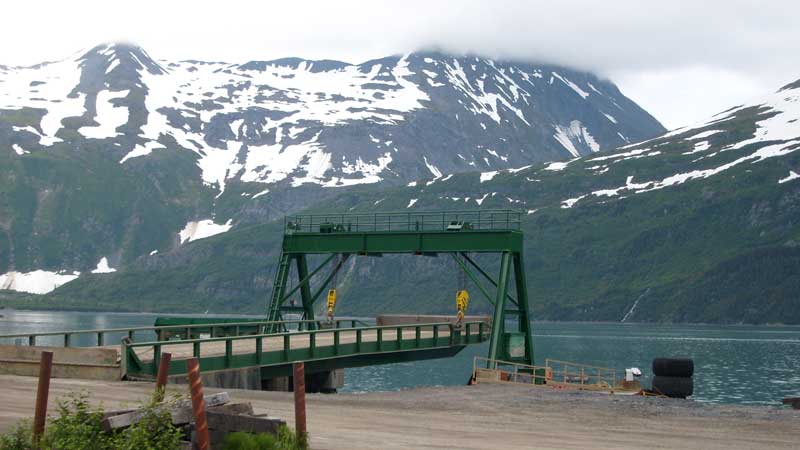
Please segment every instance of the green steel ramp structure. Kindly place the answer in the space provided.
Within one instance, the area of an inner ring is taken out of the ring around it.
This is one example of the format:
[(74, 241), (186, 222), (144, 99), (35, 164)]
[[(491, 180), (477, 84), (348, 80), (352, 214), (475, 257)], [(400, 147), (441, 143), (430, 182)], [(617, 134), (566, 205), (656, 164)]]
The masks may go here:
[[(288, 331), (281, 322), (289, 316), (308, 321), (315, 321), (315, 306), (329, 288), (345, 261), (354, 255), (379, 256), (386, 254), (401, 254), (434, 256), (449, 255), (493, 308), (492, 325), (488, 358), (533, 365), (534, 359), (530, 307), (526, 286), (521, 225), (522, 212), (510, 210), (479, 210), (475, 211), (411, 212), (359, 214), (313, 214), (287, 216), (284, 221), (284, 234), (266, 319), (272, 323), (271, 332)], [(473, 258), (473, 254), (499, 254), (499, 273), (495, 278)], [(309, 271), (310, 255), (324, 255), (320, 265)], [(327, 268), (327, 275), (316, 285), (312, 285), (312, 279)], [(295, 305), (289, 299), (299, 292), (301, 303)], [(508, 291), (512, 277), (514, 281), (514, 297)]]

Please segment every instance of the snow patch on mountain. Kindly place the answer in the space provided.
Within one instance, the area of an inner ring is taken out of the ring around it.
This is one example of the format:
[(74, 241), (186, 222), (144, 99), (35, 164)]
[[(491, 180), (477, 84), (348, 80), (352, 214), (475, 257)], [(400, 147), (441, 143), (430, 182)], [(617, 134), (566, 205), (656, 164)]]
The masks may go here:
[(431, 173), (435, 178), (439, 178), (442, 177), (442, 172), (434, 165), (428, 162), (427, 156), (424, 156), (423, 159), (426, 166)]
[(579, 120), (572, 120), (568, 128), (560, 125), (555, 126), (556, 133), (553, 137), (574, 157), (580, 157), (581, 155), (575, 144), (583, 144), (589, 147), (592, 152), (599, 152), (600, 146), (584, 125)]
[(114, 100), (124, 98), (129, 94), (129, 90), (117, 92), (113, 92), (109, 90), (102, 90), (97, 94), (96, 103), (96, 115), (94, 120), (99, 124), (96, 126), (85, 126), (78, 129), (79, 133), (88, 138), (97, 139), (111, 138), (120, 134), (116, 132), (118, 127), (127, 124), (129, 116), (128, 108), (124, 106), (118, 106), (113, 103)]
[(602, 114), (611, 122), (615, 124), (617, 124), (618, 123), (616, 119), (616, 118), (609, 114), (605, 113)]
[(225, 224), (217, 224), (211, 219), (204, 220), (188, 222), (184, 228), (179, 234), (180, 242), (182, 244), (217, 235), (229, 231), (232, 227), (232, 220), (228, 220)]
[(111, 267), (110, 266), (106, 257), (103, 257), (98, 263), (95, 269), (90, 272), (96, 274), (100, 274), (111, 273), (116, 272), (116, 269)]
[[(525, 123), (530, 124), (520, 109), (512, 105), (510, 101), (503, 96), (495, 93), (487, 92), (485, 82), (480, 79), (475, 79), (475, 86), (472, 85), (470, 79), (457, 59), (453, 59), (451, 65), (448, 61), (445, 65), (446, 76), (451, 84), (467, 97), (471, 102), (468, 108), (476, 115), (482, 114), (487, 116), (497, 123), (501, 125), (501, 118), (499, 112), (500, 104), (509, 111), (513, 113)], [(518, 98), (520, 95), (524, 98), (530, 97), (530, 94), (511, 79), (511, 90)]]
[(561, 171), (565, 169), (570, 163), (578, 160), (580, 158), (576, 158), (571, 160), (563, 162), (552, 162), (548, 164), (548, 165), (544, 167), (544, 170), (557, 172), (555, 171)]
[(491, 171), (487, 172), (484, 172), (480, 174), (480, 182), (483, 183), (491, 180), (500, 172), (498, 171)]
[(381, 157), (378, 157), (376, 164), (370, 164), (361, 160), (360, 156), (354, 164), (344, 162), (341, 169), (343, 173), (356, 175), (361, 174), (361, 178), (338, 177), (334, 177), (329, 181), (322, 184), (325, 187), (330, 187), (347, 186), (359, 184), (366, 184), (377, 183), (383, 179), (378, 175), (384, 171), (392, 161), (391, 153), (387, 152)]
[(553, 72), (552, 75), (553, 77), (557, 78), (572, 89), (572, 90), (584, 99), (588, 97), (590, 94), (582, 89), (577, 85), (571, 81), (562, 76), (556, 72)]
[(58, 287), (79, 277), (79, 272), (70, 273), (36, 270), (27, 273), (23, 273), (12, 271), (0, 276), (0, 290), (9, 290), (34, 294), (46, 294), (52, 291)]
[(789, 182), (800, 178), (800, 174), (797, 173), (793, 171), (790, 171), (788, 176), (782, 179), (780, 179), (778, 183), (781, 184)]
[(30, 67), (19, 67), (0, 73), (0, 109), (21, 109), (25, 107), (44, 109), (48, 110), (40, 122), (41, 132), (39, 145), (49, 146), (62, 140), (55, 135), (61, 130), (63, 118), (82, 116), (85, 110), (84, 104), (85, 94), (73, 94), (73, 90), (80, 80), (81, 71), (75, 59), (71, 57), (57, 62), (47, 63)]

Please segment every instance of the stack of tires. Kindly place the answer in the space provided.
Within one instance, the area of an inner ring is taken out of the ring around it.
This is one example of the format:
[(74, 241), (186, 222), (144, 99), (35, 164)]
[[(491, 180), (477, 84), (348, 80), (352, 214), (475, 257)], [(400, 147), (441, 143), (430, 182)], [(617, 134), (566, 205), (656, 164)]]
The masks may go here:
[(689, 358), (657, 358), (653, 360), (652, 368), (654, 376), (652, 382), (652, 391), (673, 398), (686, 398), (693, 394), (693, 378), (694, 367), (693, 360)]

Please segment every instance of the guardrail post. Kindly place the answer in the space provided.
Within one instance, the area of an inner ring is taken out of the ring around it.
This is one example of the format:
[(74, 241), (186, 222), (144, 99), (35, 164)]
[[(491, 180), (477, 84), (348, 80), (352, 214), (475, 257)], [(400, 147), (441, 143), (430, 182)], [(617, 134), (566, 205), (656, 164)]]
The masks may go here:
[(421, 326), (417, 325), (415, 327), (415, 347), (418, 348), (420, 347), (421, 335)]
[(340, 337), (340, 333), (341, 333), (339, 329), (334, 330), (334, 354), (337, 355), (339, 354)]
[(433, 342), (434, 346), (438, 346), (439, 333), (439, 329), (438, 325), (433, 325)]
[(226, 365), (229, 369), (232, 363), (232, 355), (233, 351), (232, 346), (233, 342), (229, 339), (228, 338), (225, 342), (225, 359)]
[(197, 438), (197, 445), (199, 450), (209, 450), (210, 446), (210, 437), (205, 412), (205, 403), (203, 395), (203, 388), (200, 373), (199, 361), (195, 358), (190, 358), (187, 362), (188, 374), (194, 418), (195, 418), (195, 427)]
[(283, 344), (284, 358), (287, 362), (288, 361), (290, 356), (290, 335), (288, 334), (284, 334), (283, 337)]
[(362, 332), (362, 328), (361, 330), (360, 328), (356, 330), (356, 348), (357, 352), (360, 352), (362, 348), (362, 338), (363, 340)]
[(396, 337), (397, 349), (399, 350), (403, 349), (401, 344), (403, 339), (402, 333), (403, 327), (401, 326), (397, 328), (396, 333)]
[(257, 362), (259, 365), (263, 363), (263, 337), (260, 336), (256, 338), (256, 358)]
[(171, 360), (171, 353), (165, 352), (161, 355), (158, 367), (158, 373), (156, 381), (156, 391), (155, 398), (156, 402), (161, 402), (164, 398), (166, 386), (168, 379), (169, 368)]
[(306, 422), (305, 387), (305, 383), (304, 362), (298, 362), (293, 365), (293, 381), (295, 408), (295, 427), (298, 438), (302, 441), (304, 440), (307, 433)]
[(381, 351), (382, 349), (382, 344), (383, 338), (382, 333), (383, 329), (382, 328), (378, 328), (377, 331), (377, 347), (378, 351)]
[(161, 357), (161, 345), (159, 344), (154, 344), (153, 349), (153, 361), (159, 361)]
[(50, 380), (52, 372), (52, 365), (53, 353), (48, 351), (42, 351), (40, 359), (40, 365), (37, 394), (35, 406), (35, 412), (33, 428), (33, 447), (39, 449), (39, 442), (44, 431), (45, 425), (49, 392)]

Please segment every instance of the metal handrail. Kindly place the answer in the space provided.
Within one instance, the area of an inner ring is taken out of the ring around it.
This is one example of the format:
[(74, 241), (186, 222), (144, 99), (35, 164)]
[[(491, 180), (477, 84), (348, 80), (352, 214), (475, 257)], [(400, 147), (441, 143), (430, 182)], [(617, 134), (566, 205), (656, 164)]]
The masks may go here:
[(499, 210), (462, 210), (407, 212), (398, 212), (309, 214), (292, 215), (284, 217), (284, 228), (287, 233), (302, 232), (309, 232), (316, 233), (323, 232), (322, 227), (329, 227), (331, 232), (420, 231), (447, 231), (451, 222), (468, 223), (472, 230), (478, 231), (485, 230), (520, 230), (523, 215), (521, 211), (505, 209)]
[[(273, 337), (283, 335), (297, 336), (306, 335), (312, 335), (341, 332), (361, 331), (388, 330), (426, 328), (438, 329), (446, 326), (451, 332), (456, 330), (455, 325), (451, 322), (441, 322), (439, 323), (405, 324), (395, 325), (388, 325), (364, 327), (338, 328), (293, 331), (276, 333), (269, 333), (253, 335), (232, 336), (212, 338), (204, 338), (162, 341), (139, 342), (127, 344), (127, 347), (145, 347), (157, 345), (174, 345), (242, 340)], [(485, 321), (463, 322), (464, 329), (471, 330), (476, 324), (480, 333), (485, 333), (489, 328)]]
[[(97, 335), (97, 346), (104, 346), (103, 335), (117, 333), (126, 333), (129, 339), (133, 339), (135, 332), (153, 331), (158, 335), (165, 331), (184, 331), (202, 328), (221, 328), (254, 327), (281, 323), (289, 325), (312, 323), (316, 324), (325, 323), (320, 320), (285, 320), (281, 321), (254, 321), (210, 323), (175, 325), (97, 329), (60, 331), (6, 334), (0, 335), (0, 339), (27, 338), (30, 346), (34, 346), (37, 337), (64, 336), (64, 346), (69, 347), (70, 337), (76, 335)], [(353, 326), (357, 323), (365, 323), (357, 319), (342, 319), (334, 321), (339, 329), (339, 324), (349, 322)]]

